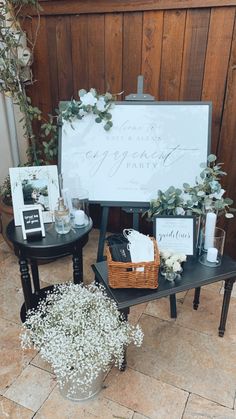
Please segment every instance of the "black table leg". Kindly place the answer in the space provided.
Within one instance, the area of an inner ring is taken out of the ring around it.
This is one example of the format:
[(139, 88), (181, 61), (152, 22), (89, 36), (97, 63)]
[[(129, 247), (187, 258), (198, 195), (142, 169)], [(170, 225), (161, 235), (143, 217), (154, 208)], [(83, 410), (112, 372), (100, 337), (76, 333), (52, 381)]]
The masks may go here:
[(32, 293), (31, 280), (29, 272), (27, 260), (22, 258), (20, 258), (19, 261), (20, 268), (21, 278), (22, 287), (25, 301), (25, 307), (26, 311), (31, 308), (32, 308)]
[(104, 258), (103, 254), (104, 250), (105, 240), (107, 228), (109, 211), (109, 207), (105, 206), (102, 209), (102, 217), (101, 222), (99, 239), (97, 257), (97, 262), (102, 261)]
[[(130, 311), (130, 309), (129, 307), (124, 309), (119, 310), (121, 315), (121, 319), (124, 321), (127, 321), (128, 319), (128, 315)], [(122, 372), (126, 370), (127, 363), (126, 352), (127, 348), (125, 346), (124, 349), (124, 355), (122, 364), (119, 369), (121, 370), (119, 371), (123, 371)]]
[(38, 266), (37, 261), (33, 260), (31, 260), (31, 269), (33, 281), (34, 287), (34, 292), (37, 296), (39, 294), (40, 288), (39, 277)]
[(72, 256), (73, 264), (73, 279), (75, 284), (78, 284), (83, 282), (83, 263), (82, 252), (82, 248), (81, 246), (78, 248), (76, 248)]
[(171, 318), (177, 318), (177, 311), (176, 300), (176, 296), (177, 295), (173, 294), (169, 296), (170, 300), (170, 312)]
[(200, 298), (201, 287), (197, 287), (199, 288), (195, 288), (194, 298), (193, 303), (193, 309), (196, 310), (198, 309)]
[(235, 282), (236, 278), (233, 278), (225, 281), (224, 290), (224, 294), (222, 307), (220, 323), (219, 328), (219, 336), (222, 337), (224, 336), (225, 329), (227, 318), (229, 306), (231, 295), (232, 290), (234, 282)]

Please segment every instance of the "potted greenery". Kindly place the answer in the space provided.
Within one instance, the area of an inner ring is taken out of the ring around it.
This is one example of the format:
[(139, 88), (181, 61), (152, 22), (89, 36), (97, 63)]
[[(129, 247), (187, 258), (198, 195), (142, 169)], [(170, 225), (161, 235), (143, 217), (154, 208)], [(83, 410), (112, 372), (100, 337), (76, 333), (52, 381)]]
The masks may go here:
[(90, 397), (100, 390), (104, 374), (114, 361), (120, 367), (123, 361), (125, 347), (132, 342), (139, 347), (142, 343), (143, 333), (139, 326), (133, 326), (122, 319), (114, 301), (109, 298), (102, 287), (91, 284), (87, 286), (80, 284), (67, 283), (55, 286), (53, 292), (47, 294), (46, 299), (39, 302), (37, 309), (30, 311), (24, 324), (21, 339), (23, 348), (33, 347), (40, 351), (42, 358), (50, 363), (56, 375), (60, 389), (65, 396), (74, 400), (82, 400)]

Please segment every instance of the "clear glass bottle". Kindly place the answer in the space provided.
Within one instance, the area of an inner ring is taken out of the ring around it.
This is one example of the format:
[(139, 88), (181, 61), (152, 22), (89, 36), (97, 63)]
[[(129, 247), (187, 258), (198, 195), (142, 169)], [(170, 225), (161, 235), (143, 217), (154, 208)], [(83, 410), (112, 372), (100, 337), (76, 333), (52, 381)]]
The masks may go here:
[(63, 198), (59, 198), (57, 207), (56, 208), (54, 212), (55, 222), (55, 228), (58, 234), (66, 234), (70, 231), (71, 227), (70, 218), (70, 214), (69, 209), (65, 206)]

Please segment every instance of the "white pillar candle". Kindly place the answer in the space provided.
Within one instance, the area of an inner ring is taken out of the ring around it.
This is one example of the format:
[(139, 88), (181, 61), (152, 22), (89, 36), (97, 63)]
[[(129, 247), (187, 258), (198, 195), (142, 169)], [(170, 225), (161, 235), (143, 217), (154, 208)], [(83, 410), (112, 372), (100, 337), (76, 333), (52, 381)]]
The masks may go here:
[(208, 248), (212, 248), (214, 244), (214, 237), (216, 221), (216, 214), (212, 212), (208, 212), (206, 217), (205, 234), (205, 238), (204, 247), (206, 251)]
[(83, 210), (76, 210), (74, 214), (75, 225), (84, 225), (85, 223), (85, 214)]
[(207, 255), (207, 261), (212, 262), (216, 262), (217, 260), (217, 256), (218, 252), (217, 248), (208, 248)]

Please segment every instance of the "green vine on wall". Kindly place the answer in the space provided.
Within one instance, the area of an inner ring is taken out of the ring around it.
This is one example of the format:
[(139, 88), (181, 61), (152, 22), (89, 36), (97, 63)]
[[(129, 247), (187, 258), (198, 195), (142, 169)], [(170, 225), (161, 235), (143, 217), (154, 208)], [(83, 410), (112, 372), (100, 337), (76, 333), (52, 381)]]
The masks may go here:
[(36, 138), (33, 131), (32, 121), (41, 119), (41, 111), (37, 108), (32, 106), (30, 99), (26, 95), (25, 87), (26, 83), (32, 83), (31, 73), (29, 78), (26, 82), (25, 75), (25, 68), (24, 64), (19, 56), (19, 52), (23, 47), (23, 40), (25, 36), (20, 24), (20, 20), (21, 10), (24, 5), (30, 5), (36, 8), (39, 13), (40, 8), (37, 0), (25, 0), (21, 1), (17, 0), (6, 0), (5, 2), (1, 2), (0, 23), (0, 92), (12, 98), (14, 104), (18, 105), (23, 115), (22, 122), (25, 136), (29, 145), (28, 153), (28, 157), (36, 163), (34, 164), (39, 164), (39, 156), (37, 150)]
[(55, 115), (49, 115), (46, 119), (40, 109), (32, 104), (31, 100), (26, 93), (26, 86), (34, 83), (32, 74), (28, 66), (28, 77), (26, 77), (25, 68), (19, 56), (19, 49), (23, 47), (23, 40), (26, 35), (21, 27), (22, 9), (25, 6), (32, 6), (38, 11), (38, 27), (36, 31), (36, 38), (32, 42), (27, 38), (27, 43), (30, 47), (33, 53), (37, 38), (40, 22), (40, 6), (38, 0), (6, 0), (3, 4), (0, 0), (1, 7), (0, 18), (0, 92), (12, 98), (14, 103), (18, 105), (23, 116), (19, 122), (23, 123), (24, 134), (28, 145), (27, 152), (29, 164), (37, 165), (54, 163), (57, 160), (58, 146), (57, 123), (59, 118), (69, 121), (72, 123), (74, 119), (82, 119), (86, 114), (91, 113), (95, 115), (95, 122), (99, 123), (104, 122), (104, 130), (109, 130), (112, 126), (112, 117), (110, 110), (113, 100), (116, 98), (108, 92), (101, 96), (93, 87), (88, 92), (82, 88), (79, 92), (80, 101), (72, 100), (66, 103), (62, 110), (55, 110)]

